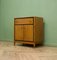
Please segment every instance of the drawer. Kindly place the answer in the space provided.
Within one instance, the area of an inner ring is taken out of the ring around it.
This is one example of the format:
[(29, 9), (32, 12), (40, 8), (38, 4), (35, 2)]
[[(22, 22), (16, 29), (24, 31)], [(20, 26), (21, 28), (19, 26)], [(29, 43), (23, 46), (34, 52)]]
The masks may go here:
[(15, 24), (33, 24), (33, 18), (17, 18), (14, 20)]

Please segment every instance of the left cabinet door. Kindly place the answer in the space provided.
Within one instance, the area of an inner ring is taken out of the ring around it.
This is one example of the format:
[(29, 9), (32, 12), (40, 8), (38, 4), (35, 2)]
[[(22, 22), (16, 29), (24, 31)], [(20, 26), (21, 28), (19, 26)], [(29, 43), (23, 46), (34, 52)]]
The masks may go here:
[(23, 38), (23, 25), (15, 25), (15, 29), (14, 27), (15, 31), (14, 35), (15, 33), (15, 40), (21, 40), (22, 42)]

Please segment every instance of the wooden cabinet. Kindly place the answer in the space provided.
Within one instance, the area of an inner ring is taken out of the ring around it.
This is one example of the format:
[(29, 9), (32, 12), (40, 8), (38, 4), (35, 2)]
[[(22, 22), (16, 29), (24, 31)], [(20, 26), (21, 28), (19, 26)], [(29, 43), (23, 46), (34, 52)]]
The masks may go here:
[(14, 18), (14, 46), (16, 42), (17, 43), (29, 44), (33, 44), (34, 48), (36, 44), (42, 44), (44, 39), (44, 35), (43, 22), (43, 18), (41, 17), (22, 17), (20, 18)]

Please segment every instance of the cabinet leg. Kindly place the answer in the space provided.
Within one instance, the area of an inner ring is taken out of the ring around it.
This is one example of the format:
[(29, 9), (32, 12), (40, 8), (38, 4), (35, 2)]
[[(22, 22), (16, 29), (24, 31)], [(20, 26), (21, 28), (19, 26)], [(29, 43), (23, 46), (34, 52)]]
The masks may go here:
[(14, 41), (14, 45), (15, 47), (15, 43)]
[(35, 47), (35, 44), (32, 45)]

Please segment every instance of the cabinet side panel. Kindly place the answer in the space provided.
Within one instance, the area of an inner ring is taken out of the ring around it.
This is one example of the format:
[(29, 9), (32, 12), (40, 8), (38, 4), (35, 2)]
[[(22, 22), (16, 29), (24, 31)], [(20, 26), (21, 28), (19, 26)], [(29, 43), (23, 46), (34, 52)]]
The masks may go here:
[(43, 42), (43, 36), (44, 38), (43, 31), (43, 18), (37, 17), (35, 17), (34, 20), (34, 39), (36, 44), (42, 44)]

